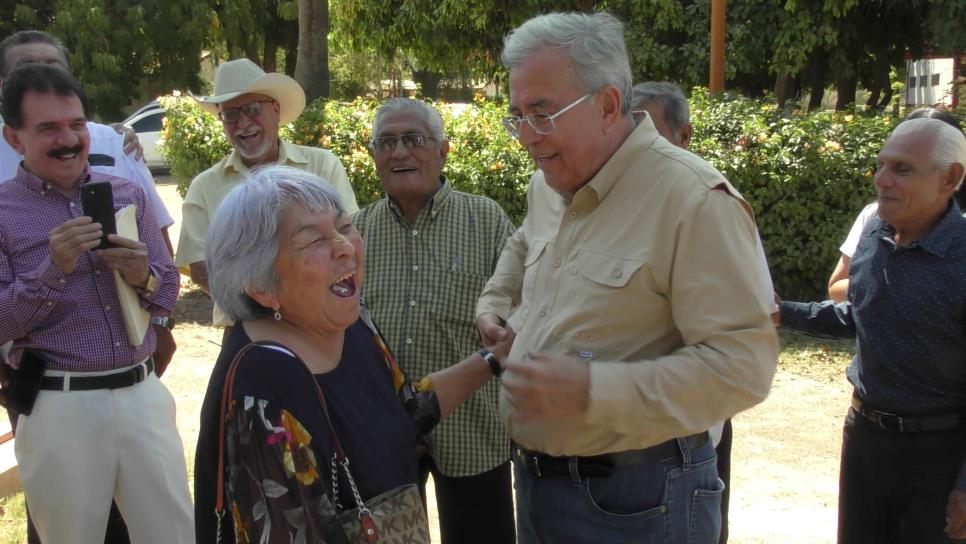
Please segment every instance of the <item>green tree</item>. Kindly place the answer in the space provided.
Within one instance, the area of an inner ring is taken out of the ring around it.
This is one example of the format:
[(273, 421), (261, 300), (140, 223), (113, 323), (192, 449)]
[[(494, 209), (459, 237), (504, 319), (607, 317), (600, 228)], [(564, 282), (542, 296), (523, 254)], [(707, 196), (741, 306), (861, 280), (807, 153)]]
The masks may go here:
[(328, 51), (329, 13), (327, 0), (300, 0), (298, 8), (298, 44), (299, 58), (296, 66), (295, 77), (306, 93), (307, 102), (313, 102), (316, 98), (329, 96), (329, 70)]
[[(201, 84), (198, 76), (200, 53), (209, 28), (210, 8), (206, 3), (193, 0), (61, 0), (50, 2), (22, 0), (14, 5), (4, 4), (0, 7), (0, 38), (18, 30), (33, 29), (46, 30), (62, 39), (69, 52), (69, 59), (73, 72), (84, 85), (93, 111), (110, 120), (122, 118), (121, 110), (142, 93), (161, 94), (176, 88), (198, 88)], [(177, 39), (172, 39), (171, 28), (177, 28)]]
[(459, 0), (333, 0), (330, 7), (332, 11), (334, 36), (342, 49), (350, 51), (370, 51), (389, 63), (400, 57), (407, 59), (414, 80), (421, 83), (423, 96), (434, 97), (436, 87), (441, 77), (458, 77), (467, 73), (480, 79), (491, 80), (502, 70), (499, 57), (505, 34), (535, 14), (553, 11), (593, 11), (599, 2), (588, 0), (491, 0), (487, 1)]
[[(284, 72), (292, 76), (295, 72), (298, 53), (299, 29), (299, 3), (295, 0), (214, 0), (212, 6), (214, 13), (213, 37), (218, 46), (219, 52), (229, 59), (244, 57), (249, 59), (269, 72), (279, 71), (278, 62), (280, 50), (284, 52), (285, 61)], [(305, 0), (309, 4), (313, 2)]]

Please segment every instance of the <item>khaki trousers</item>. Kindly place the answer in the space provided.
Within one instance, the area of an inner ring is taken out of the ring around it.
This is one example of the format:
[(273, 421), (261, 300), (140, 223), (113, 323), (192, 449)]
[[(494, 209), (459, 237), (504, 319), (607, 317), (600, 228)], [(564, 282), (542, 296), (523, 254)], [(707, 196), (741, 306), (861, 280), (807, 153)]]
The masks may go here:
[(102, 544), (113, 496), (128, 526), (131, 542), (135, 544), (188, 544), (194, 542), (193, 511), (188, 486), (183, 446), (175, 425), (175, 402), (168, 390), (152, 372), (144, 381), (126, 388), (85, 391), (41, 391), (30, 416), (21, 415), (17, 427), (15, 450), (27, 503), (43, 544)]

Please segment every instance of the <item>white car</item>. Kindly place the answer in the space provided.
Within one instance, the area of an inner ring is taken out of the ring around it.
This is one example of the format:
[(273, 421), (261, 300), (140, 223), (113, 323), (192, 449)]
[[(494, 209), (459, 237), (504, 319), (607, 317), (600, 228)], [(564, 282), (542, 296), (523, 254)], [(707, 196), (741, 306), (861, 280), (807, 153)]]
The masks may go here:
[(124, 121), (123, 125), (130, 127), (136, 132), (144, 152), (144, 159), (151, 172), (167, 170), (167, 166), (157, 147), (163, 127), (163, 120), (165, 116), (165, 111), (158, 101), (154, 101), (139, 109)]

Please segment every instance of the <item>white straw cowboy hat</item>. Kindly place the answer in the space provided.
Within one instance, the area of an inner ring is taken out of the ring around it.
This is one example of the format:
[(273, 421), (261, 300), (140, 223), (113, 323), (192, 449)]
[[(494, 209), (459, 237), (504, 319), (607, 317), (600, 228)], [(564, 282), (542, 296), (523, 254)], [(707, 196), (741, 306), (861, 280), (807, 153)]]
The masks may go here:
[(286, 124), (295, 120), (305, 108), (306, 99), (303, 89), (294, 79), (279, 73), (267, 73), (249, 59), (243, 58), (224, 63), (217, 70), (215, 79), (214, 96), (201, 96), (191, 95), (204, 109), (217, 117), (218, 105), (247, 93), (266, 95), (280, 103), (280, 124)]

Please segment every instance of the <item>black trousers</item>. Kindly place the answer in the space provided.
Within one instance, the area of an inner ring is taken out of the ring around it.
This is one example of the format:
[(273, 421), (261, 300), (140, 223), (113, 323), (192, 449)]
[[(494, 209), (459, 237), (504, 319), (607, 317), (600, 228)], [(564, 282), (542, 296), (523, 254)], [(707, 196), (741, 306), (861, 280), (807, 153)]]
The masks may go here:
[(850, 408), (844, 424), (840, 479), (838, 544), (933, 544), (959, 542), (948, 538), (944, 532), (946, 504), (966, 454), (966, 430), (962, 429), (940, 432), (918, 433), (902, 433), (883, 429)]
[(721, 500), (721, 528), (718, 541), (718, 544), (727, 544), (728, 538), (728, 518), (730, 498), (730, 491), (731, 485), (730, 481), (732, 442), (733, 434), (732, 421), (729, 419), (725, 421), (720, 442), (716, 447), (717, 461), (717, 465), (719, 477), (725, 484), (725, 488)]
[(430, 457), (424, 454), (420, 459), (421, 494), (426, 505), (425, 488), (430, 472), (434, 481), (442, 544), (514, 544), (516, 540), (512, 498), (511, 465), (509, 460), (495, 468), (478, 475), (463, 477), (450, 477), (443, 475)]

